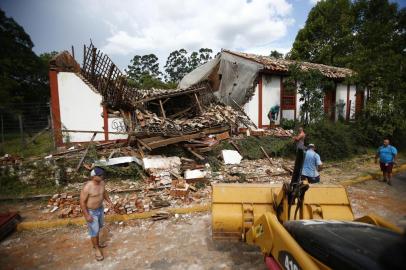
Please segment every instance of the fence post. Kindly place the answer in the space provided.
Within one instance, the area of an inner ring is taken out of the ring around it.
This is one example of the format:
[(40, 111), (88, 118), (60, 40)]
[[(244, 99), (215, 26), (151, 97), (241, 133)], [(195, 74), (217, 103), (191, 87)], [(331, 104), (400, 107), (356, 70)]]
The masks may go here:
[(52, 105), (51, 101), (48, 103), (49, 107), (49, 114), (48, 118), (49, 126), (50, 129), (49, 130), (52, 142), (52, 150), (56, 150), (55, 133), (53, 119), (52, 109)]
[(23, 123), (22, 114), (20, 114), (18, 115), (19, 123), (20, 132), (21, 140), (21, 149), (24, 149), (25, 145), (24, 138)]

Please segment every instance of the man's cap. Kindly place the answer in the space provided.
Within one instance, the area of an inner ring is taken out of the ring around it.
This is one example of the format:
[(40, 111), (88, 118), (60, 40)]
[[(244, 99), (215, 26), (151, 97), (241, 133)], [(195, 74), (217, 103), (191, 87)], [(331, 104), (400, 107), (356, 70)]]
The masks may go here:
[(98, 167), (95, 167), (91, 172), (91, 176), (103, 176), (105, 173), (103, 169)]
[(313, 147), (314, 149), (315, 145), (312, 143), (311, 143), (307, 146), (309, 147)]

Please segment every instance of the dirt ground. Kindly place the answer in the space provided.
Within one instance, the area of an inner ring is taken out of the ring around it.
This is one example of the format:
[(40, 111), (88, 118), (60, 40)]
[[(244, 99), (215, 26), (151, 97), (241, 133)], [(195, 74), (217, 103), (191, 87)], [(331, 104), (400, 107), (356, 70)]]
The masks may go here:
[[(96, 268), (107, 269), (265, 269), (262, 256), (258, 249), (239, 242), (218, 242), (211, 239), (210, 213), (173, 216), (166, 220), (154, 222), (150, 220), (137, 220), (121, 223), (115, 223), (107, 224), (103, 233), (103, 237), (109, 246), (104, 249), (105, 261), (96, 263), (92, 253), (85, 226), (60, 228), (43, 230), (16, 232), (0, 243), (0, 269), (92, 269)], [(367, 181), (347, 187), (353, 210), (356, 217), (371, 213), (375, 213), (398, 225), (405, 226), (406, 218), (406, 172), (396, 176), (393, 180), (393, 187), (376, 180)], [(338, 183), (343, 179), (347, 179), (352, 175), (359, 175), (364, 173), (353, 163), (328, 167), (321, 176), (325, 183)], [(28, 219), (38, 218), (39, 207), (45, 202), (33, 201), (16, 204), (10, 203), (0, 205), (3, 208), (20, 208)], [(365, 172), (375, 167), (370, 160), (361, 165)], [(339, 170), (345, 174), (338, 179), (331, 178)]]
[(105, 261), (96, 263), (93, 256), (85, 227), (70, 227), (49, 230), (27, 231), (14, 234), (0, 244), (0, 264), (2, 269), (93, 269), (97, 268), (106, 269), (264, 269), (263, 258), (256, 248), (237, 242), (213, 242), (210, 235), (210, 216), (208, 212), (204, 214), (184, 215), (177, 218), (173, 217), (168, 220), (154, 222), (147, 220), (137, 220), (121, 224), (109, 224), (104, 231), (103, 236), (109, 246), (104, 249)]

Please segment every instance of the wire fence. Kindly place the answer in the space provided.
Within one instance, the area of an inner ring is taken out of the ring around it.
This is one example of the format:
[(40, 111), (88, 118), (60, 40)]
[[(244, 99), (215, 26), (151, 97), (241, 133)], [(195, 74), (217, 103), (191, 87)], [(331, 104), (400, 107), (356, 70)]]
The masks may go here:
[(52, 140), (51, 131), (52, 129), (49, 103), (15, 103), (7, 109), (0, 107), (0, 152), (4, 153), (8, 150), (15, 151), (19, 149), (22, 151), (30, 144), (36, 140), (41, 135), (47, 133), (47, 139), (51, 145), (53, 144)]

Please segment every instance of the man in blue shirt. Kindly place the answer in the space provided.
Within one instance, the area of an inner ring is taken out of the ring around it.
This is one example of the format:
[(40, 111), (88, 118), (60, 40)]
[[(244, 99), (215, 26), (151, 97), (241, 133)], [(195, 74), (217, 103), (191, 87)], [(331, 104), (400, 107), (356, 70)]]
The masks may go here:
[(302, 172), (302, 180), (306, 179), (311, 183), (316, 183), (320, 182), (320, 176), (318, 171), (322, 170), (321, 169), (322, 163), (319, 154), (318, 154), (314, 151), (315, 149), (315, 145), (313, 144), (309, 144), (305, 156)]
[(390, 145), (389, 139), (385, 139), (384, 138), (383, 145), (378, 148), (375, 158), (375, 163), (377, 163), (379, 157), (380, 165), (380, 167), (383, 174), (383, 181), (390, 185), (392, 185), (391, 183), (392, 171), (393, 166), (396, 162), (397, 150), (396, 148)]

